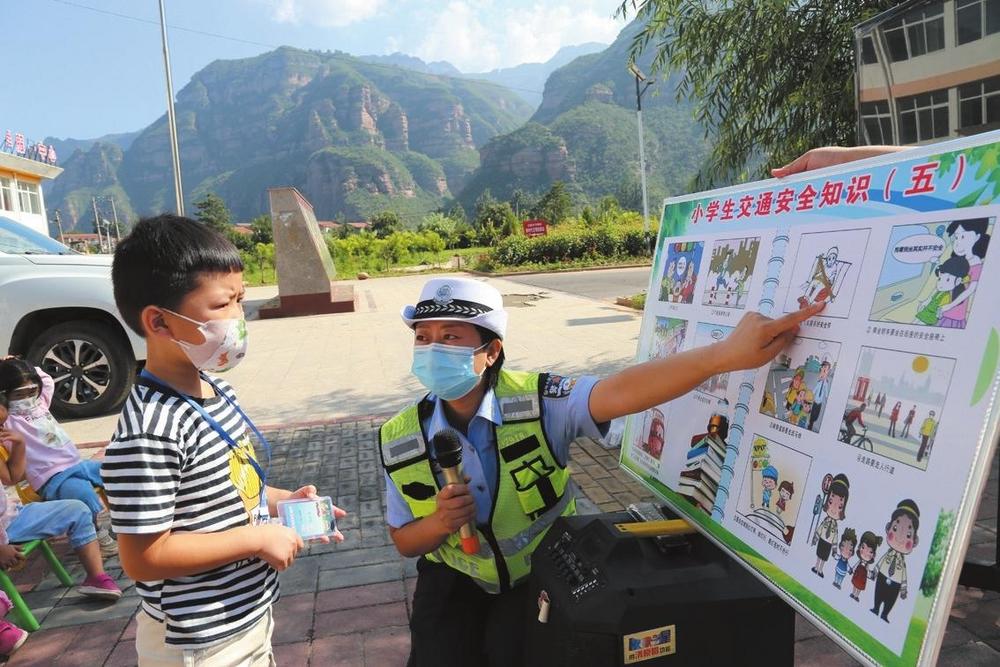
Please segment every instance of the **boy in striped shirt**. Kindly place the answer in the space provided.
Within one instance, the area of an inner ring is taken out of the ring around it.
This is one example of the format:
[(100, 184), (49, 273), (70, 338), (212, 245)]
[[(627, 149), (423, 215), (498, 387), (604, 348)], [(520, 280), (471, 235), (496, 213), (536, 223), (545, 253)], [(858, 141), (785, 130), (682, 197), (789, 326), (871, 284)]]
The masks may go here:
[(123, 568), (136, 581), (143, 603), (137, 618), (136, 646), (140, 665), (259, 666), (274, 665), (270, 641), (273, 625), (271, 606), (278, 596), (277, 572), (290, 566), (303, 543), (294, 530), (265, 521), (282, 499), (315, 497), (315, 486), (306, 486), (292, 492), (266, 486), (266, 461), (257, 462), (248, 430), (257, 431), (240, 407), (231, 385), (208, 374), (233, 368), (245, 355), (247, 339), (243, 310), (243, 265), (237, 249), (217, 232), (188, 218), (164, 215), (140, 221), (116, 249), (112, 273), (116, 303), (126, 323), (147, 340), (148, 360), (124, 407), (102, 469)]

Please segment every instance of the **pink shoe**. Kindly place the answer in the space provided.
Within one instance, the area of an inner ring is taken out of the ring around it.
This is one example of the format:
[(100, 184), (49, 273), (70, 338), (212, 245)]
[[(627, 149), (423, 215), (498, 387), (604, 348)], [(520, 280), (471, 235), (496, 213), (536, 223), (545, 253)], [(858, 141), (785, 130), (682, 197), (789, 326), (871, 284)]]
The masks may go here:
[(105, 573), (87, 578), (77, 589), (83, 595), (90, 597), (109, 599), (118, 599), (122, 597), (122, 592), (112, 578)]
[(0, 655), (10, 655), (17, 651), (26, 640), (28, 636), (28, 633), (7, 621), (0, 621)]

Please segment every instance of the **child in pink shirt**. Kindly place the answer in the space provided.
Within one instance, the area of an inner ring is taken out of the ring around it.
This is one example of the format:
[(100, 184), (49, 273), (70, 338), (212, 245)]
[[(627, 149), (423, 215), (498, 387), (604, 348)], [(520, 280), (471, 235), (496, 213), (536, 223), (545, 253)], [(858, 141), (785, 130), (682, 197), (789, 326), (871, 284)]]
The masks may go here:
[[(97, 516), (106, 509), (93, 487), (103, 487), (99, 461), (82, 460), (77, 447), (49, 411), (54, 385), (52, 378), (39, 368), (34, 368), (24, 360), (8, 357), (0, 362), (0, 391), (8, 404), (7, 428), (21, 435), (25, 443), (26, 461), (25, 478), (43, 500), (79, 500), (89, 508), (97, 527)], [(105, 528), (98, 527), (98, 538), (103, 556), (108, 557), (118, 554), (116, 543)]]
[[(11, 569), (25, 558), (17, 544), (62, 535), (67, 535), (71, 547), (75, 550), (88, 576), (78, 588), (79, 592), (88, 597), (115, 600), (122, 596), (122, 592), (114, 581), (104, 570), (91, 514), (82, 502), (75, 500), (61, 500), (31, 503), (24, 507), (9, 500), (4, 487), (15, 484), (23, 478), (26, 465), (25, 440), (20, 434), (8, 428), (10, 420), (4, 398), (0, 397), (0, 446), (4, 451), (0, 458), (0, 517), (0, 568)], [(9, 655), (18, 649), (27, 637), (27, 632), (0, 618), (0, 654)], [(0, 617), (6, 615), (12, 605), (8, 597), (0, 591)]]

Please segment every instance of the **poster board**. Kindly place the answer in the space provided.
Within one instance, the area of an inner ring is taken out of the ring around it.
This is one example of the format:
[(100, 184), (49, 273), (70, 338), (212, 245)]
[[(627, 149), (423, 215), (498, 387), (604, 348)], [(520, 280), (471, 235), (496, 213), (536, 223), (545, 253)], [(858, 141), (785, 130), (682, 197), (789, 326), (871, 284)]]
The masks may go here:
[(748, 310), (775, 317), (821, 299), (828, 302), (824, 312), (803, 325), (795, 341), (765, 368), (714, 376), (686, 396), (627, 419), (620, 464), (855, 656), (872, 665), (934, 664), (997, 437), (997, 373), (1000, 354), (1000, 313), (993, 287), (1000, 282), (1000, 131), (818, 171), (665, 201), (636, 357), (640, 362), (725, 339)]

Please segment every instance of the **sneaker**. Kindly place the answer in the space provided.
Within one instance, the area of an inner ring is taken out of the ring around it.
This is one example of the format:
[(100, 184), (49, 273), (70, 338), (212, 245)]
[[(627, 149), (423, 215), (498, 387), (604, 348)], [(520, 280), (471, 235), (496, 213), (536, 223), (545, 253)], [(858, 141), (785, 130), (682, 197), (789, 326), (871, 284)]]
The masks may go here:
[(0, 621), (0, 655), (4, 655), (8, 656), (16, 652), (27, 639), (28, 633), (7, 621)]
[(99, 545), (102, 558), (110, 558), (118, 555), (118, 545), (106, 528), (100, 528), (97, 533), (97, 538)]
[(122, 592), (113, 579), (105, 573), (87, 578), (77, 589), (84, 596), (107, 599), (117, 599), (122, 597)]

